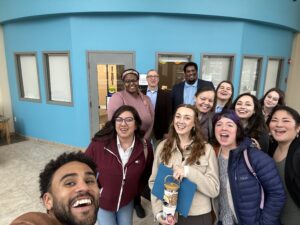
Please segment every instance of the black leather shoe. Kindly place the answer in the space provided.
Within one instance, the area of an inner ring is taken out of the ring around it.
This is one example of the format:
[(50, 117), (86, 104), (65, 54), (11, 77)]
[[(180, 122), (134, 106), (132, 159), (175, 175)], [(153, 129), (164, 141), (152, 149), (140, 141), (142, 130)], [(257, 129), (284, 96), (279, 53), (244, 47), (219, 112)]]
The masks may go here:
[(136, 213), (136, 215), (140, 218), (144, 218), (145, 216), (145, 211), (141, 205), (136, 205), (134, 206)]

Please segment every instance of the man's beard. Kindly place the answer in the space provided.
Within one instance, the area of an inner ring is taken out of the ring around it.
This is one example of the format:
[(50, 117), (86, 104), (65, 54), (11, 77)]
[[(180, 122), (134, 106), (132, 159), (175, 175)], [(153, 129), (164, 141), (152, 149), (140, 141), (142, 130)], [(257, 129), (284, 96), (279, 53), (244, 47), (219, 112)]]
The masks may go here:
[(193, 85), (197, 80), (197, 78), (196, 78), (192, 80), (187, 79), (185, 80), (189, 85)]
[[(98, 199), (94, 199), (91, 195), (88, 196), (91, 196), (93, 200), (92, 204), (94, 205), (95, 209), (94, 214), (93, 214), (85, 219), (83, 220), (79, 220), (76, 216), (72, 214), (71, 209), (71, 204), (65, 205), (62, 204), (64, 203), (59, 203), (59, 201), (54, 196), (53, 201), (53, 213), (54, 215), (60, 223), (67, 225), (94, 225), (97, 219), (97, 213), (99, 209)], [(84, 212), (80, 212), (83, 214), (87, 214), (90, 212), (88, 211)]]

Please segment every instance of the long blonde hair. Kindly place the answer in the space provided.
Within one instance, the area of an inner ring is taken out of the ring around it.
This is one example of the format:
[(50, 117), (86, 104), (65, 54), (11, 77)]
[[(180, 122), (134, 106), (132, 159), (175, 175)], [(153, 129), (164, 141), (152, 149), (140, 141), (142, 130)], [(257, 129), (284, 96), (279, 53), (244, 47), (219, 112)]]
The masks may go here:
[(205, 154), (205, 144), (206, 142), (198, 122), (198, 114), (196, 109), (194, 106), (187, 104), (182, 104), (177, 107), (172, 122), (169, 128), (168, 137), (164, 145), (162, 150), (161, 155), (160, 154), (163, 163), (168, 164), (172, 154), (174, 141), (176, 141), (176, 143), (180, 150), (182, 151), (182, 149), (180, 149), (180, 140), (178, 135), (174, 127), (174, 120), (176, 113), (179, 108), (183, 107), (191, 109), (194, 113), (194, 127), (191, 131), (190, 133), (190, 137), (193, 141), (191, 145), (191, 154), (189, 158), (186, 160), (187, 164), (191, 165), (197, 161), (200, 157), (200, 156)]

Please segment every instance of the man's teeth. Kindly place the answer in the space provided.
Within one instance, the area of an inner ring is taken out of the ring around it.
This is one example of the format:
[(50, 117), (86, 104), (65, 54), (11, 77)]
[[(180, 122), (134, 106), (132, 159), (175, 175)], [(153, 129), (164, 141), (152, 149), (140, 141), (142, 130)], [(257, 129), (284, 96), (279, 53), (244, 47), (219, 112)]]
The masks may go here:
[(72, 207), (76, 207), (84, 205), (91, 205), (92, 202), (91, 199), (80, 199), (82, 200), (77, 200), (72, 206)]

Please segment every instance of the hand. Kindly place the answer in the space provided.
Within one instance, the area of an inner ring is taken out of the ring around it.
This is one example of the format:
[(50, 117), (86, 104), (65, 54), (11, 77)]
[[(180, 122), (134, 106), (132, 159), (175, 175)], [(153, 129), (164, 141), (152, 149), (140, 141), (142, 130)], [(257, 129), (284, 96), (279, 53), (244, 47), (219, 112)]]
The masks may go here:
[(162, 216), (162, 212), (161, 214), (158, 218), (158, 222), (162, 225), (174, 225), (176, 222), (176, 220), (174, 216), (170, 215), (169, 215), (164, 219)]
[(256, 148), (261, 149), (260, 145), (256, 139), (252, 138), (251, 137), (252, 143)]
[(174, 166), (173, 171), (173, 176), (176, 180), (180, 180), (181, 181), (184, 176), (184, 167), (182, 166)]

